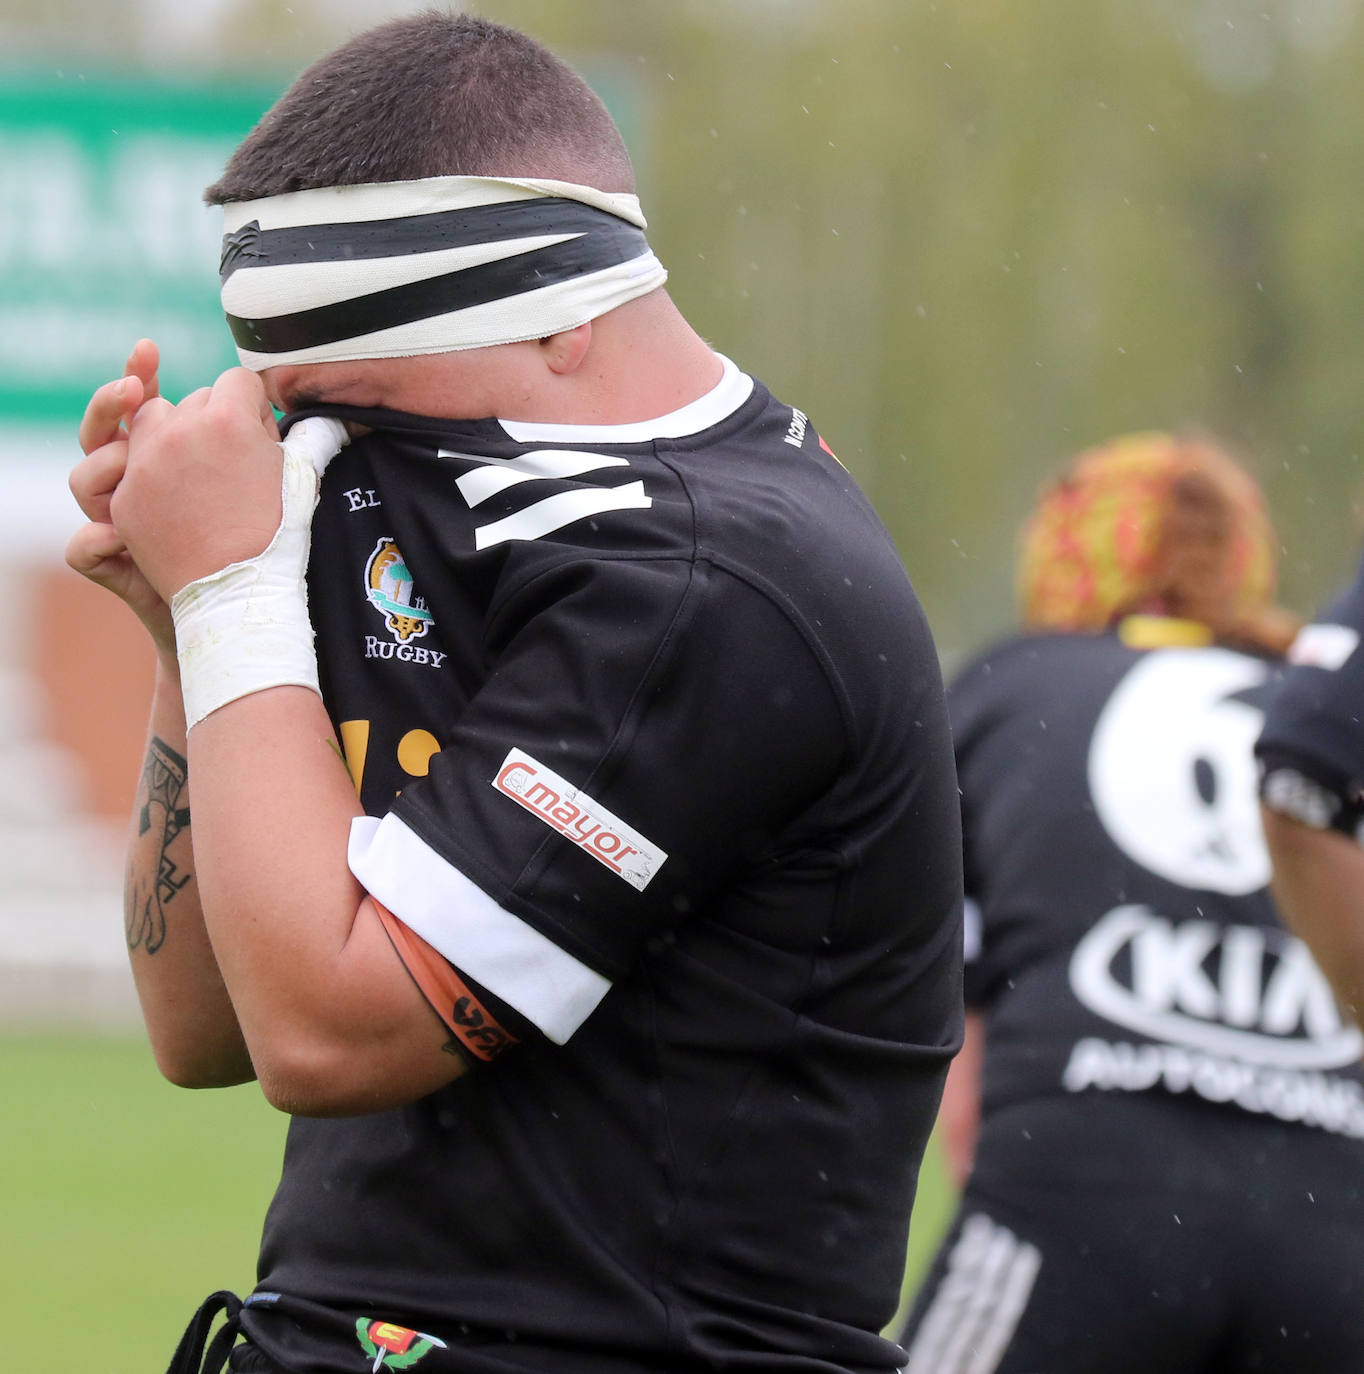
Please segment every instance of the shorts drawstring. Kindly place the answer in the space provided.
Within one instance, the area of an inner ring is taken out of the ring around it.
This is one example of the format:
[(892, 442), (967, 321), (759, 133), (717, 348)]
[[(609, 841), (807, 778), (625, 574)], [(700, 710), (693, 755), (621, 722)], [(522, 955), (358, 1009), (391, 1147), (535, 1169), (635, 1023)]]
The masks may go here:
[[(219, 1290), (207, 1298), (197, 1310), (184, 1332), (168, 1367), (167, 1374), (221, 1374), (240, 1330), (239, 1319), (243, 1303), (234, 1293)], [(227, 1313), (225, 1322), (204, 1350), (213, 1322), (220, 1311)]]

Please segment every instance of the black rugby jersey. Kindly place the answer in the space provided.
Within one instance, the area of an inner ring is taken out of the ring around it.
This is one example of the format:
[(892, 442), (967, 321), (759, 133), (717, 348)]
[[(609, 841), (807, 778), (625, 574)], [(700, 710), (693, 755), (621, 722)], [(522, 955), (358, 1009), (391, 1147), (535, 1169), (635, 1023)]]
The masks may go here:
[(1278, 665), (1219, 647), (1137, 650), (1110, 634), (1017, 637), (986, 653), (953, 683), (949, 697), (963, 800), (968, 940), (967, 1001), (988, 1014), (983, 1109), (1084, 1092), (1165, 1092), (1358, 1137), (1364, 1136), (1364, 1099), (1357, 1065), (1364, 1042), (1344, 1020), (1305, 945), (1282, 929), (1267, 889), (1270, 869), (1258, 820), (1253, 749)]
[(1290, 664), (1270, 706), (1256, 750), (1261, 766), (1261, 793), (1268, 804), (1314, 828), (1335, 828), (1364, 843), (1364, 650), (1359, 643), (1364, 632), (1364, 562), (1351, 585), (1314, 623), (1301, 630), (1288, 654)]
[(383, 1351), (364, 1323), (390, 1322), (422, 1339), (421, 1371), (892, 1370), (899, 1352), (877, 1334), (895, 1309), (917, 1166), (960, 1033), (960, 848), (954, 772), (937, 662), (925, 621), (888, 534), (806, 418), (729, 365), (715, 393), (661, 421), (595, 430), (325, 409), (375, 427), (332, 461), (316, 513), (309, 588), (325, 697), (369, 816), (352, 835), (352, 867), (378, 899), (515, 1019), (519, 1043), (436, 1094), (397, 1111), (347, 1120), (295, 1120), (266, 1230), (248, 1337), (287, 1368), (356, 1368)]

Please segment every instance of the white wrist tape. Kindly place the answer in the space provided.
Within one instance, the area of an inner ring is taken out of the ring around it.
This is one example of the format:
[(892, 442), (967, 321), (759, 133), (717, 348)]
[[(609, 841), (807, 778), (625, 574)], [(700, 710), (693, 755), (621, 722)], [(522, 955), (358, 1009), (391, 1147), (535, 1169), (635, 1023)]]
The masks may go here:
[(171, 601), (187, 726), (192, 727), (214, 710), (240, 697), (278, 685), (300, 685), (319, 691), (318, 672), (307, 602), (306, 575), (310, 546), (311, 523), (323, 471), (349, 437), (342, 423), (329, 417), (312, 417), (295, 424), (283, 442), (282, 520), (270, 544), (259, 554), (190, 583), (174, 595)]

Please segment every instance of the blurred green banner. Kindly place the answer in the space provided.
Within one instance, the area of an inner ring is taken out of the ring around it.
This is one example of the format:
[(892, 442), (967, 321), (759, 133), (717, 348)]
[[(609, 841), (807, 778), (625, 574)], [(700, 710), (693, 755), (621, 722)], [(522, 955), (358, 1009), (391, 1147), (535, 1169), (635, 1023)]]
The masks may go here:
[(218, 305), (217, 271), (220, 212), (202, 205), (202, 189), (218, 177), (228, 154), (279, 92), (263, 86), (170, 84), (144, 79), (88, 79), (71, 73), (10, 74), (0, 84), (0, 347), (0, 417), (27, 422), (66, 421), (81, 412), (92, 388), (120, 372), (129, 347), (142, 335), (153, 337), (162, 348), (164, 393), (173, 398), (207, 382), (236, 360)]

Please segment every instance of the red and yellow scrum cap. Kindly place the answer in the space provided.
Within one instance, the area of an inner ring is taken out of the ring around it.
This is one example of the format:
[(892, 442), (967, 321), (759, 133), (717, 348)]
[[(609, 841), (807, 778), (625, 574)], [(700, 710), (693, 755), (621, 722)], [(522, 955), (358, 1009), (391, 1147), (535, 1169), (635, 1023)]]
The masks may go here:
[(1297, 628), (1297, 620), (1274, 604), (1278, 546), (1261, 490), (1250, 474), (1218, 446), (1204, 439), (1145, 432), (1121, 436), (1079, 454), (1045, 490), (1022, 532), (1017, 587), (1024, 626), (1033, 630), (1099, 632), (1132, 614), (1175, 616), (1207, 626), (1215, 639), (1244, 642), (1281, 654)]

